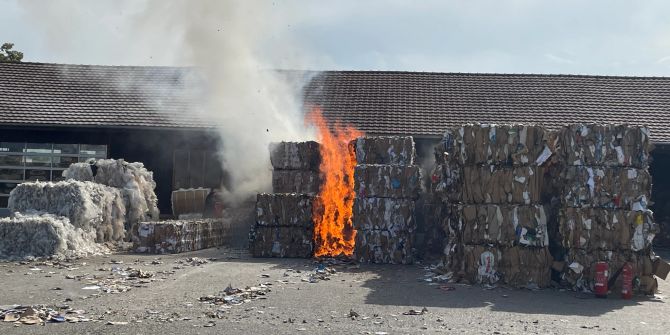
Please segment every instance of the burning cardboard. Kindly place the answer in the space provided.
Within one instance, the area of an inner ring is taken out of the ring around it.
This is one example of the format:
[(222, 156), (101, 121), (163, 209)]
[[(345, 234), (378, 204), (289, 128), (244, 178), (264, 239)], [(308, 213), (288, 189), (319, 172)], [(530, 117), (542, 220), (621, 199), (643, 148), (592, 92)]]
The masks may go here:
[(358, 164), (375, 164), (398, 165), (408, 166), (414, 164), (415, 156), (415, 148), (412, 136), (377, 136), (375, 137), (360, 137), (355, 140), (355, 144), (356, 160)]

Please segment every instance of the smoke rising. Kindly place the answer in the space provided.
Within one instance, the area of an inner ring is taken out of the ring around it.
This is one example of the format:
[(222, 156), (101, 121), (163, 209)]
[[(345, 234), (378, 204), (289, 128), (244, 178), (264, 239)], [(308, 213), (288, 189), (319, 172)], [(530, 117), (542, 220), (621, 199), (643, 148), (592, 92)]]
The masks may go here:
[[(221, 140), (220, 157), (230, 179), (230, 188), (223, 191), (229, 203), (242, 200), (257, 192), (269, 191), (271, 180), (268, 146), (271, 142), (285, 140), (306, 140), (315, 138), (314, 131), (304, 127), (300, 88), (306, 77), (292, 73), (274, 71), (278, 69), (305, 69), (311, 64), (309, 52), (290, 36), (290, 26), (300, 20), (293, 13), (300, 13), (295, 4), (265, 1), (165, 1), (149, 0), (91, 5), (87, 2), (67, 1), (56, 1), (48, 3), (27, 1), (23, 5), (37, 23), (45, 25), (45, 35), (55, 52), (62, 52), (77, 41), (77, 30), (91, 29), (96, 21), (115, 29), (118, 40), (108, 41), (117, 46), (115, 53), (119, 64), (136, 65), (156, 64), (178, 66), (193, 66), (196, 70), (184, 78), (190, 101), (194, 101), (191, 112), (215, 125)], [(110, 52), (109, 46), (97, 49), (92, 48), (86, 52)], [(74, 21), (72, 13), (79, 13)]]

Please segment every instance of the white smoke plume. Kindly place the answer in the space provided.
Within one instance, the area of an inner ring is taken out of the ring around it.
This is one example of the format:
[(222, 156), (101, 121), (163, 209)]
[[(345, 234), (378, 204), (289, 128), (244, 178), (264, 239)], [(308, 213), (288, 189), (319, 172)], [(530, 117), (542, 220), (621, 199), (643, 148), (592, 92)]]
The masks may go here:
[[(192, 111), (215, 125), (223, 143), (220, 151), (224, 167), (230, 178), (230, 189), (226, 190), (228, 201), (241, 200), (257, 192), (270, 191), (269, 142), (285, 140), (304, 140), (314, 138), (314, 132), (304, 126), (300, 87), (303, 78), (279, 74), (275, 69), (306, 69), (313, 65), (309, 51), (301, 47), (290, 35), (289, 27), (299, 19), (294, 13), (301, 13), (296, 4), (266, 1), (168, 1), (149, 0), (145, 1), (121, 1), (103, 6), (85, 1), (26, 2), (25, 7), (36, 22), (40, 21), (47, 25), (45, 32), (54, 49), (67, 49), (77, 38), (77, 32), (96, 22), (113, 26), (118, 32), (118, 40), (109, 42), (125, 48), (116, 52), (120, 64), (137, 65), (149, 64), (192, 66), (197, 69), (198, 77), (186, 84), (195, 86), (188, 90), (189, 94), (197, 94)], [(60, 27), (70, 36), (61, 36), (54, 27)], [(110, 48), (100, 48), (100, 52), (104, 52)], [(69, 13), (78, 13), (75, 19)]]

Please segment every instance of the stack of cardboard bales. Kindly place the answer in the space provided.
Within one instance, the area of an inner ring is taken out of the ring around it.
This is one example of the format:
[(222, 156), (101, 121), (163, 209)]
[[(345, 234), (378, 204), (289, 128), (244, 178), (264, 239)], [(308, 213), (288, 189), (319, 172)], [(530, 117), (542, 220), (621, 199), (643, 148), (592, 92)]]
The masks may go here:
[[(651, 243), (657, 231), (652, 212), (646, 207), (650, 198), (651, 178), (648, 171), (649, 157), (649, 134), (645, 127), (621, 125), (573, 124), (559, 130), (560, 156), (565, 165), (561, 175), (562, 189), (558, 239), (564, 250), (563, 259), (555, 264), (555, 269), (562, 272), (562, 279), (578, 289), (593, 290), (594, 266), (597, 261), (608, 262), (610, 274), (618, 272), (627, 261), (632, 265), (635, 277), (639, 279), (639, 292), (652, 293), (656, 290), (656, 280), (653, 275), (653, 264), (655, 260), (651, 251)], [(620, 290), (622, 279), (620, 275), (614, 283), (613, 291)]]
[(352, 142), (355, 147), (357, 164), (354, 175), (356, 196), (353, 211), (353, 224), (356, 231), (354, 258), (360, 262), (406, 264), (413, 263), (413, 242), (416, 225), (415, 218), (415, 202), (421, 192), (421, 175), (419, 166), (414, 164), (415, 150), (413, 138), (408, 136), (404, 137), (361, 137)]
[(312, 256), (314, 247), (313, 235), (314, 225), (312, 214), (313, 199), (318, 193), (321, 182), (319, 167), (321, 160), (319, 144), (313, 141), (306, 142), (285, 142), (275, 143), (270, 146), (270, 156), (273, 169), (272, 178), (273, 194), (258, 194), (256, 205), (256, 221), (249, 235), (251, 253), (255, 257), (289, 257), (308, 258)]
[(431, 187), (434, 193), (440, 196), (446, 208), (446, 218), (442, 219), (443, 227), (448, 236), (444, 263), (457, 279), (486, 284), (503, 283), (516, 287), (545, 287), (550, 284), (552, 259), (548, 246), (547, 218), (541, 195), (544, 171), (542, 165), (552, 154), (548, 145), (549, 135), (541, 126), (468, 124), (459, 128), (447, 130), (443, 139), (436, 149), (436, 166), (431, 175)]

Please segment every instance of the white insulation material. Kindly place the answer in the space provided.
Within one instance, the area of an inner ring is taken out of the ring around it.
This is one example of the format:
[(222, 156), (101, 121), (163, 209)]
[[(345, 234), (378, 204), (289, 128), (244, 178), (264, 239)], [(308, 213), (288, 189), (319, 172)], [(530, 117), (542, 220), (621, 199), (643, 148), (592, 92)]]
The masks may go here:
[(94, 176), (90, 164), (86, 163), (80, 163), (72, 164), (68, 169), (63, 172), (63, 176), (69, 179), (82, 180), (88, 180), (89, 177), (97, 183), (117, 188), (121, 191), (127, 211), (127, 219), (130, 226), (143, 221), (156, 220), (159, 218), (159, 211), (157, 206), (158, 200), (154, 190), (157, 185), (153, 179), (153, 173), (145, 168), (143, 164), (139, 162), (129, 163), (121, 159), (117, 160), (111, 159), (102, 159), (95, 162), (96, 172)]
[(68, 218), (51, 214), (38, 213), (28, 214), (15, 213), (13, 217), (0, 219), (0, 259), (22, 259), (28, 257), (82, 257), (110, 252), (104, 245), (95, 243), (95, 234), (76, 227), (71, 224)]
[(101, 242), (122, 240), (125, 236), (124, 223), (126, 219), (126, 209), (121, 194), (118, 189), (91, 182), (84, 182), (69, 180), (54, 183), (50, 182), (29, 182), (21, 184), (11, 191), (9, 199), (9, 207), (12, 212), (30, 213), (34, 211), (43, 212), (66, 217), (74, 227), (93, 233), (96, 241)]

